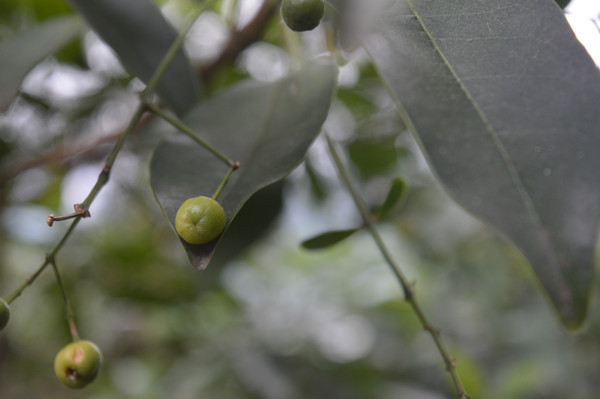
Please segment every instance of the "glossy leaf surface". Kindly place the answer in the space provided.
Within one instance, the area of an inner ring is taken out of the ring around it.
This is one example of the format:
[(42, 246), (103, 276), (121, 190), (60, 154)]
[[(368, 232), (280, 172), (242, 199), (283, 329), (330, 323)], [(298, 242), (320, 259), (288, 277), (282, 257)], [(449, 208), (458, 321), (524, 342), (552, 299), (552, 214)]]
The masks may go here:
[[(242, 205), (258, 190), (285, 177), (302, 161), (309, 146), (318, 134), (327, 115), (336, 83), (337, 69), (329, 60), (321, 60), (307, 66), (302, 70), (274, 83), (243, 82), (212, 99), (202, 103), (190, 112), (185, 119), (186, 124), (232, 159), (241, 162), (241, 167), (234, 173), (218, 199), (226, 212), (228, 226)], [(172, 225), (177, 211), (181, 203), (188, 198), (201, 195), (212, 196), (230, 167), (180, 132), (173, 132), (156, 150), (151, 166), (151, 182), (157, 199)], [(202, 245), (190, 245), (182, 241), (192, 264), (200, 270), (206, 267), (220, 239)]]
[(35, 65), (46, 57), (54, 53), (76, 38), (82, 32), (83, 24), (80, 18), (71, 16), (52, 19), (17, 34), (5, 40), (0, 43), (0, 80), (0, 109), (4, 109), (18, 90), (24, 77)]
[(394, 98), (406, 124), (418, 137), (434, 171), (452, 196), (470, 212), (488, 222), (516, 245), (527, 258), (565, 325), (576, 329), (584, 320), (594, 282), (595, 248), (597, 244), (600, 213), (600, 73), (573, 34), (559, 7), (551, 0), (473, 0), (451, 1), (424, 0), (414, 1), (401, 0), (393, 3), (381, 18), (378, 32), (366, 40), (366, 46)]
[[(164, 55), (176, 38), (177, 34), (173, 27), (169, 24), (151, 0), (96, 0), (92, 1), (84, 0), (69, 0), (75, 9), (81, 14), (104, 41), (113, 48), (124, 65), (133, 74), (145, 82), (148, 81), (160, 63)], [(156, 90), (162, 100), (179, 115), (184, 114), (197, 100), (197, 83), (192, 66), (184, 53), (181, 49), (174, 58), (161, 80)]]

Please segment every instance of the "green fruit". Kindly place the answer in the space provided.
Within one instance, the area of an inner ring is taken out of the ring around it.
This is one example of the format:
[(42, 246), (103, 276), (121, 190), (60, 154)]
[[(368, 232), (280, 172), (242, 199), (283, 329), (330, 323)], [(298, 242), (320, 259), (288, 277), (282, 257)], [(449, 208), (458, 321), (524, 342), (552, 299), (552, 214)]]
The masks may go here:
[(226, 223), (226, 215), (223, 209), (219, 203), (211, 198), (201, 196), (186, 200), (180, 207), (175, 218), (175, 224), (176, 230), (183, 240), (190, 244), (203, 244), (211, 241), (218, 237), (224, 230)]
[(98, 347), (93, 342), (82, 340), (67, 344), (55, 357), (54, 366), (55, 373), (59, 380), (65, 385), (70, 388), (76, 389), (83, 388), (95, 379), (100, 369), (102, 362), (102, 355)]
[(318, 26), (324, 14), (324, 4), (322, 0), (283, 0), (281, 8), (281, 12), (283, 19), (289, 28), (295, 31), (306, 31), (311, 30)]
[(10, 308), (8, 304), (3, 300), (5, 299), (0, 298), (0, 331), (4, 329), (8, 323), (10, 319)]

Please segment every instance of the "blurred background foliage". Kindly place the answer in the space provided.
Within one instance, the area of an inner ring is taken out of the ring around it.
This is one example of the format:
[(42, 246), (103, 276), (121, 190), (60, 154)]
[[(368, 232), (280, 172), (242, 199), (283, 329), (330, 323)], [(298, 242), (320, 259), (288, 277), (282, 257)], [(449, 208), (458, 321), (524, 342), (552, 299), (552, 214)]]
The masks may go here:
[[(83, 391), (69, 391), (56, 381), (52, 368), (53, 356), (70, 340), (60, 294), (52, 274), (47, 270), (12, 306), (11, 324), (0, 336), (0, 398), (262, 398), (267, 399), (324, 398), (433, 399), (453, 396), (435, 346), (402, 299), (402, 292), (367, 234), (361, 231), (326, 251), (308, 251), (298, 246), (303, 240), (328, 230), (354, 228), (361, 220), (331, 165), (324, 142), (316, 140), (304, 163), (285, 181), (257, 194), (239, 217), (220, 254), (204, 273), (193, 269), (154, 200), (148, 184), (148, 161), (160, 135), (151, 123), (132, 138), (116, 163), (110, 183), (91, 208), (92, 218), (84, 221), (57, 258), (72, 302), (82, 336), (100, 345), (106, 360), (98, 380)], [(407, 184), (408, 197), (380, 226), (385, 239), (416, 286), (418, 296), (458, 360), (460, 374), (473, 398), (595, 398), (600, 390), (600, 317), (594, 305), (585, 330), (573, 336), (563, 331), (539, 290), (522, 257), (496, 234), (457, 207), (434, 180), (413, 138), (401, 126), (397, 113), (363, 51), (344, 52), (345, 62), (340, 71), (340, 86), (325, 127), (345, 150), (346, 160), (368, 203), (375, 209), (383, 202), (391, 181), (401, 176)], [(129, 119), (141, 83), (129, 77), (106, 45), (90, 31), (54, 56), (46, 59), (29, 73), (18, 95), (0, 117), (0, 295), (6, 297), (35, 270), (67, 226), (46, 227), (46, 215), (66, 213), (87, 194), (99, 172), (112, 137)], [(241, 53), (235, 62), (210, 77), (209, 92), (218, 91), (243, 78), (273, 80), (286, 74), (297, 61), (290, 47), (308, 57), (324, 52), (324, 27), (297, 37), (284, 30), (276, 12), (268, 23), (261, 39)], [(260, 2), (219, 0), (196, 22), (185, 47), (198, 67), (217, 57), (232, 28), (248, 23)], [(0, 40), (72, 9), (64, 0), (12, 0), (0, 2)], [(190, 4), (182, 0), (164, 0), (158, 3), (173, 25), (180, 26)]]

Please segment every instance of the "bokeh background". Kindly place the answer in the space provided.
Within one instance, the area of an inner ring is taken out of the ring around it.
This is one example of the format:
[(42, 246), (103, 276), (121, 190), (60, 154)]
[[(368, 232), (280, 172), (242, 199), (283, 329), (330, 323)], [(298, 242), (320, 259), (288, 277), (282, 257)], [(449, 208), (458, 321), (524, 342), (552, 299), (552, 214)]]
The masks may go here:
[[(54, 355), (70, 340), (60, 292), (49, 269), (13, 303), (11, 324), (0, 335), (0, 398), (228, 398), (439, 399), (454, 395), (437, 350), (403, 299), (401, 290), (368, 234), (362, 231), (330, 249), (309, 252), (299, 246), (303, 240), (327, 230), (359, 226), (361, 220), (332, 166), (324, 142), (318, 138), (304, 163), (283, 182), (261, 192), (250, 201), (214, 262), (202, 273), (192, 268), (154, 198), (149, 185), (148, 161), (164, 130), (151, 124), (134, 135), (116, 162), (110, 181), (91, 208), (92, 218), (84, 220), (57, 258), (82, 336), (99, 344), (106, 360), (98, 380), (82, 391), (68, 391), (55, 378), (52, 367)], [(325, 127), (342, 146), (346, 160), (368, 203), (375, 208), (384, 200), (391, 178), (402, 177), (409, 187), (405, 202), (394, 210), (393, 219), (378, 226), (409, 278), (416, 282), (417, 295), (458, 361), (460, 374), (473, 398), (557, 398), (590, 399), (600, 397), (600, 316), (596, 297), (584, 330), (575, 335), (563, 331), (523, 258), (493, 231), (458, 208), (434, 180), (413, 138), (405, 130), (366, 56), (358, 49), (345, 52), (338, 94)], [(65, 231), (67, 224), (45, 225), (47, 214), (71, 213), (73, 204), (82, 200), (95, 182), (114, 136), (128, 121), (136, 105), (136, 94), (144, 85), (127, 75), (110, 49), (91, 31), (33, 69), (23, 83), (20, 94), (0, 116), (0, 296), (5, 298), (34, 271)], [(289, 53), (290, 43), (307, 58), (325, 51), (323, 26), (303, 35), (289, 35), (275, 12), (260, 39), (209, 79), (207, 92), (217, 92), (246, 77), (267, 81), (286, 75), (297, 60)], [(234, 28), (246, 25), (262, 2), (222, 0), (201, 16), (189, 35), (185, 49), (199, 67), (216, 58)], [(3, 0), (0, 4), (0, 41), (56, 16), (73, 12), (64, 0)], [(593, 0), (576, 0), (565, 9), (576, 31), (593, 56), (598, 57), (600, 4)], [(158, 2), (173, 26), (181, 27), (192, 4), (182, 0)]]

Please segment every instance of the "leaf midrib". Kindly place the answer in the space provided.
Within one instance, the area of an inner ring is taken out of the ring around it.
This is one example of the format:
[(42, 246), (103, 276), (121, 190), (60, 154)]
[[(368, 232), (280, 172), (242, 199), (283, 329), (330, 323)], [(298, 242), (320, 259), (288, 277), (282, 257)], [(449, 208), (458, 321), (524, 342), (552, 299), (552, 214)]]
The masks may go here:
[[(483, 123), (495, 147), (505, 164), (512, 182), (517, 190), (529, 217), (534, 226), (538, 229), (538, 237), (545, 245), (544, 249), (551, 254), (550, 258), (556, 271), (560, 271), (558, 257), (553, 247), (549, 241), (549, 238), (539, 234), (539, 231), (544, 231), (544, 227), (541, 217), (518, 172), (510, 156), (501, 141), (496, 131), (489, 121), (485, 114), (473, 97), (449, 62), (444, 53), (427, 27), (421, 16), (414, 6), (412, 0), (406, 0), (407, 4), (431, 42), (436, 52), (440, 57), (446, 67), (452, 75)], [(410, 123), (414, 132), (416, 132), (414, 124)], [(562, 285), (563, 281), (561, 280), (556, 282)]]

